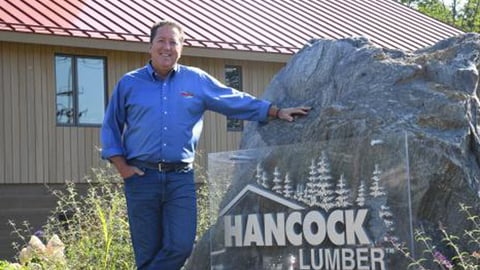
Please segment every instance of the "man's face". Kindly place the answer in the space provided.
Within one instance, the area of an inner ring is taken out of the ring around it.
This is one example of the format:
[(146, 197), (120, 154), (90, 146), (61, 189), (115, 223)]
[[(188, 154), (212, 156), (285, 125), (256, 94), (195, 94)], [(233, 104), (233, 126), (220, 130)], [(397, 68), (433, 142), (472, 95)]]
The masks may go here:
[(182, 49), (182, 44), (180, 40), (180, 34), (177, 28), (170, 26), (166, 25), (158, 28), (155, 37), (150, 45), (150, 53), (153, 67), (157, 73), (162, 76), (166, 76), (173, 67), (174, 67), (181, 55)]

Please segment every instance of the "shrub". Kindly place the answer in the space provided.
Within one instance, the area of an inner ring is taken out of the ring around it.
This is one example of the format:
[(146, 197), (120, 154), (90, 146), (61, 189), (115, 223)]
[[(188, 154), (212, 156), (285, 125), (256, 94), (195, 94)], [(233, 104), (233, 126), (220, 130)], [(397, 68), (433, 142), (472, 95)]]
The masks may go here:
[[(17, 227), (14, 223), (10, 222), (22, 244), (14, 243), (14, 248), (18, 250), (18, 263), (13, 264), (6, 261), (0, 261), (0, 269), (24, 270), (43, 269), (53, 270), (76, 269), (86, 270), (115, 269), (136, 269), (129, 231), (125, 197), (123, 191), (123, 181), (108, 163), (105, 168), (93, 169), (93, 176), (87, 179), (88, 187), (86, 194), (81, 195), (77, 186), (73, 183), (67, 183), (64, 191), (52, 191), (57, 198), (57, 206), (49, 217), (42, 231), (32, 232), (28, 222), (24, 222), (22, 227)], [(197, 177), (203, 183), (197, 188), (198, 220), (197, 235), (201, 236), (208, 228), (209, 224), (208, 207), (208, 192), (205, 171), (197, 166)], [(53, 252), (52, 245), (59, 247), (62, 252)], [(46, 246), (43, 242), (47, 242)]]
[[(2, 263), (9, 266), (0, 269), (47, 269), (51, 270), (78, 269), (86, 270), (91, 269), (135, 269), (134, 257), (130, 239), (126, 210), (126, 204), (121, 185), (121, 180), (113, 169), (109, 166), (101, 169), (93, 169), (94, 176), (87, 180), (89, 187), (85, 195), (80, 195), (74, 183), (67, 183), (65, 191), (53, 191), (58, 199), (56, 207), (48, 219), (42, 231), (36, 232), (19, 253), (18, 258), (19, 263), (15, 264)], [(26, 235), (32, 235), (28, 223), (24, 223), (25, 229), (16, 228), (12, 222), (18, 237), (26, 243)], [(61, 247), (62, 252), (49, 252), (49, 246), (57, 245)], [(46, 246), (42, 243), (41, 238), (50, 240)], [(20, 248), (19, 244), (15, 243), (16, 249)]]
[[(440, 247), (439, 243), (435, 243), (429, 235), (424, 230), (420, 229), (416, 230), (415, 235), (415, 240), (421, 247), (423, 251), (421, 258), (415, 259), (411, 253), (403, 246), (394, 243), (395, 248), (403, 254), (410, 262), (409, 269), (417, 269), (421, 270), (440, 269), (471, 270), (480, 270), (480, 217), (474, 214), (471, 207), (461, 204), (459, 209), (464, 213), (471, 226), (470, 228), (464, 230), (463, 235), (459, 236), (449, 233), (446, 228), (440, 224), (439, 229), (442, 235), (442, 243), (444, 247)], [(448, 249), (453, 255), (445, 256), (445, 249)]]
[(66, 192), (57, 192), (58, 200), (57, 206), (53, 214), (49, 219), (45, 228), (45, 235), (57, 234), (66, 246), (66, 255), (69, 269), (135, 269), (133, 253), (131, 246), (125, 200), (121, 187), (121, 182), (117, 174), (108, 167), (104, 169), (94, 169), (94, 179), (88, 179), (89, 187), (85, 196), (79, 196), (74, 184), (67, 184)]

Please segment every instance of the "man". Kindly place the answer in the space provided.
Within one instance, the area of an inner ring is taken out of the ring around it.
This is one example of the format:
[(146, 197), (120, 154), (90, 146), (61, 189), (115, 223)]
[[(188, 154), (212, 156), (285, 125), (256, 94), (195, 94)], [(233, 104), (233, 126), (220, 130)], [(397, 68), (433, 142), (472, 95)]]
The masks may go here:
[(179, 270), (192, 251), (196, 228), (196, 200), (194, 178), (192, 167), (196, 146), (202, 129), (203, 113), (207, 110), (216, 111), (234, 118), (265, 122), (270, 117), (291, 121), (295, 115), (306, 115), (310, 107), (285, 108), (279, 109), (268, 102), (225, 86), (203, 71), (197, 68), (184, 66), (177, 63), (181, 55), (184, 37), (184, 33), (180, 25), (172, 21), (161, 21), (151, 27), (150, 50), (151, 60), (146, 66), (125, 74), (117, 83), (107, 109), (101, 131), (102, 157), (112, 162), (124, 180), (131, 236), (138, 269)]

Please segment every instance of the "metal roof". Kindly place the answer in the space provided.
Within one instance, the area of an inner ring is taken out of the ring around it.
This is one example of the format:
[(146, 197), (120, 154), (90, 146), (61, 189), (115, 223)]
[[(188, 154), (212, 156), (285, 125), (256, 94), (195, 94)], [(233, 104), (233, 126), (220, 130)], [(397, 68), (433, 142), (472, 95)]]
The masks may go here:
[(141, 43), (149, 43), (149, 26), (161, 19), (173, 19), (185, 26), (186, 35), (185, 46), (189, 48), (200, 48), (256, 52), (291, 55), (300, 49), (309, 40), (313, 38), (337, 39), (352, 36), (366, 36), (375, 44), (383, 47), (411, 51), (433, 44), (442, 39), (461, 34), (461, 31), (422, 14), (393, 0), (224, 0), (40, 0), (0, 0), (0, 41), (6, 33), (24, 33), (55, 36)]

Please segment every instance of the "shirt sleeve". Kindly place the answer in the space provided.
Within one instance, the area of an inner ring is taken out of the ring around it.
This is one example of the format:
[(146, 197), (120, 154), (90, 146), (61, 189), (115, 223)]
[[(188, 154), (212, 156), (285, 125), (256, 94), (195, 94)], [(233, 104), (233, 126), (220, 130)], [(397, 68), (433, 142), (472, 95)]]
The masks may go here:
[(245, 92), (242, 92), (230, 87), (226, 86), (208, 74), (202, 73), (200, 77), (202, 89), (207, 109), (220, 113), (232, 118), (246, 120), (264, 122), (268, 120), (268, 111), (271, 105), (271, 102), (257, 98)]
[(100, 137), (102, 146), (101, 155), (102, 159), (108, 159), (111, 157), (119, 155), (124, 155), (122, 144), (122, 135), (125, 122), (125, 107), (124, 96), (121, 92), (121, 80), (115, 87), (111, 98), (108, 104), (101, 129)]

